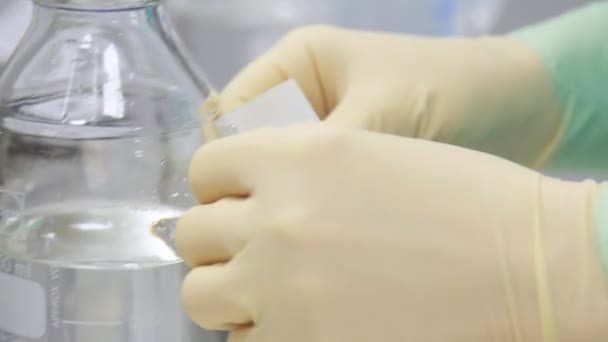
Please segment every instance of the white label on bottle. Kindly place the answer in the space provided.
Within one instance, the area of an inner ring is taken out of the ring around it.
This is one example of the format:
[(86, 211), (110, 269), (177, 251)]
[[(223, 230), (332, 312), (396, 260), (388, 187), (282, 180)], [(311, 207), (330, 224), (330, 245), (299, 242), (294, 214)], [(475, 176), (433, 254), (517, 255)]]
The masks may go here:
[(0, 272), (0, 330), (18, 336), (33, 339), (39, 339), (45, 334), (47, 313), (46, 306), (46, 297), (43, 288), (37, 283)]
[(319, 121), (318, 116), (295, 80), (291, 79), (276, 86), (248, 102), (232, 112), (218, 118), (215, 123), (221, 137), (224, 137), (244, 132), (258, 128), (269, 127), (285, 127), (293, 124), (315, 122)]

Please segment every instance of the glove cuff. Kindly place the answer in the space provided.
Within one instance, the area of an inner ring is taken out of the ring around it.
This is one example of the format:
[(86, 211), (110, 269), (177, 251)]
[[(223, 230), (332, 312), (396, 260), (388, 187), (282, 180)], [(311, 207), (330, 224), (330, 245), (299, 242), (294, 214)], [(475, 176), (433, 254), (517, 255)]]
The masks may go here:
[[(542, 260), (546, 262), (545, 283), (542, 277), (537, 277), (537, 284), (545, 286), (545, 298), (549, 298), (548, 302), (539, 302), (539, 312), (552, 312), (553, 316), (545, 315), (545, 317), (554, 318), (554, 330), (560, 341), (603, 341), (608, 331), (608, 276), (606, 267), (608, 240), (602, 240), (608, 227), (608, 184), (602, 186), (594, 181), (575, 182), (565, 181), (550, 177), (543, 176), (540, 201), (542, 234), (535, 234), (540, 237), (542, 249), (537, 255), (535, 264), (543, 266)], [(543, 292), (539, 285), (539, 297)]]
[(598, 252), (604, 272), (608, 280), (608, 184), (603, 184), (599, 189), (596, 199), (596, 202), (594, 210), (595, 234)]
[(606, 86), (608, 82), (608, 19), (608, 2), (599, 2), (584, 7), (580, 9), (549, 21), (514, 32), (512, 36), (526, 44), (538, 54), (549, 74), (554, 87), (554, 91), (559, 100), (562, 114), (562, 129), (552, 155), (545, 166), (549, 170), (561, 173), (583, 171), (588, 175), (593, 174), (601, 175), (608, 171), (608, 160), (605, 153), (605, 146), (608, 146), (608, 96), (606, 96)]

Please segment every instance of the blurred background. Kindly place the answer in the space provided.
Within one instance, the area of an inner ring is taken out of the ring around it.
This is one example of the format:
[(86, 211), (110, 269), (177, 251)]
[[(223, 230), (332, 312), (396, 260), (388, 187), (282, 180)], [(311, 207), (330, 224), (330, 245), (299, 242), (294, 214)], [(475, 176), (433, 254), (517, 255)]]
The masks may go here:
[[(592, 1), (572, 0), (169, 0), (167, 8), (175, 27), (194, 58), (217, 88), (222, 88), (226, 83), (241, 67), (267, 49), (286, 32), (295, 27), (308, 24), (331, 24), (360, 29), (378, 30), (440, 36), (503, 33), (563, 12)], [(0, 0), (0, 68), (11, 54), (28, 25), (31, 13), (31, 0)]]

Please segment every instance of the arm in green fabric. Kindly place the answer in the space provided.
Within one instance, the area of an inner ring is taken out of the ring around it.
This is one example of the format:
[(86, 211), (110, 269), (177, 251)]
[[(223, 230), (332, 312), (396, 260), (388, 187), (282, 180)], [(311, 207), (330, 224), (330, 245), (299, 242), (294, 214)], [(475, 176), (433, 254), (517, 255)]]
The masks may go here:
[(555, 151), (545, 167), (548, 172), (583, 172), (588, 175), (608, 175), (608, 1), (601, 1), (584, 7), (552, 20), (514, 32), (513, 36), (522, 41), (538, 53), (552, 80), (564, 116), (562, 128)]

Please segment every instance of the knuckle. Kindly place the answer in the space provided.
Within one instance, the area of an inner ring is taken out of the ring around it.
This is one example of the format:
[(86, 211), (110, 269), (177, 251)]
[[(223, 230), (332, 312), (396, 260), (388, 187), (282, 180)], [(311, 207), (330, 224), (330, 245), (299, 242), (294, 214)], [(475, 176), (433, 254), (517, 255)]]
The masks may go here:
[(202, 285), (198, 280), (195, 272), (191, 271), (185, 277), (182, 284), (181, 293), (181, 300), (183, 308), (190, 318), (197, 323), (203, 326), (210, 324), (210, 317), (206, 316), (206, 311), (200, 309), (206, 307), (202, 293)]
[(220, 329), (226, 326), (227, 322), (224, 316), (212, 308), (217, 307), (219, 294), (214, 291), (212, 286), (205, 281), (205, 279), (200, 277), (196, 268), (187, 274), (182, 282), (181, 297), (182, 306), (186, 314), (196, 323), (200, 326), (206, 329), (213, 330)]
[(195, 227), (198, 225), (199, 219), (197, 206), (185, 212), (177, 222), (175, 230), (174, 243), (179, 255), (183, 258), (186, 263), (192, 265), (197, 257), (193, 254), (197, 250), (193, 243), (197, 240), (192, 238), (192, 234), (196, 231)]
[(190, 184), (191, 188), (196, 191), (198, 189), (201, 182), (204, 171), (203, 166), (207, 163), (208, 145), (204, 145), (198, 148), (194, 153), (191, 159), (188, 169), (188, 177)]
[(335, 27), (328, 25), (324, 25), (319, 24), (315, 25), (308, 25), (293, 29), (288, 32), (280, 42), (292, 44), (298, 44), (312, 42), (317, 41), (320, 39), (325, 39), (330, 36), (336, 33), (339, 29)]
[(286, 248), (286, 253), (294, 252), (299, 248), (311, 241), (313, 238), (313, 232), (308, 226), (312, 220), (313, 214), (311, 209), (303, 207), (297, 208), (286, 208), (282, 210), (280, 214), (274, 215), (269, 221), (264, 224), (263, 234), (263, 239), (269, 240), (272, 244), (276, 244), (280, 246), (279, 248)]
[(321, 129), (310, 129), (303, 127), (297, 128), (301, 131), (293, 135), (296, 137), (297, 155), (307, 163), (307, 167), (323, 164), (313, 163), (320, 158), (323, 163), (328, 157), (332, 158), (337, 157), (339, 152), (346, 147), (347, 135), (346, 131), (332, 127), (318, 127)]

